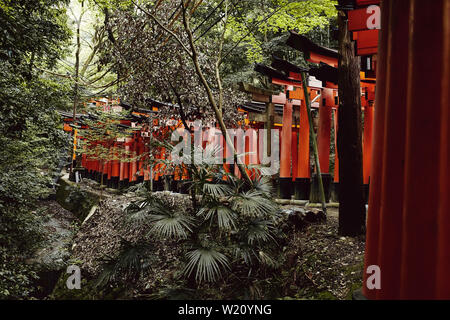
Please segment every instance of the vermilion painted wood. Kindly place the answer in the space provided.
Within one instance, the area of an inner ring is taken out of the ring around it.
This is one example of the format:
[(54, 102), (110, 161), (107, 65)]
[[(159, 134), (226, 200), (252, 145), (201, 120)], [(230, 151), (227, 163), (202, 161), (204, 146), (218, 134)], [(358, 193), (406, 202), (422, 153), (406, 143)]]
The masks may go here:
[[(160, 177), (162, 177), (166, 175), (166, 165), (163, 163), (162, 162), (159, 168), (159, 173)], [(160, 159), (162, 160), (166, 160), (167, 155), (166, 148), (164, 147), (162, 147), (160, 151)]]
[(294, 182), (297, 177), (298, 171), (298, 137), (297, 129), (296, 129), (292, 131), (291, 145), (292, 163), (292, 179)]
[(120, 165), (119, 160), (117, 160), (118, 155), (117, 151), (118, 145), (117, 141), (115, 144), (114, 142), (112, 153), (113, 154), (115, 159), (111, 161), (111, 177), (119, 177), (120, 171)]
[(182, 180), (188, 180), (189, 178), (189, 173), (187, 168), (186, 165), (183, 165), (182, 168)]
[(130, 149), (131, 151), (131, 156), (133, 160), (131, 161), (130, 166), (129, 181), (132, 182), (136, 181), (137, 179), (136, 175), (137, 169), (137, 162), (136, 158), (138, 154), (137, 153), (137, 147), (136, 134), (133, 134), (132, 145)]
[(337, 90), (338, 88), (337, 84), (333, 84), (335, 83), (325, 81), (324, 84), (325, 82), (325, 87), (335, 89)]
[(364, 6), (373, 5), (371, 4), (376, 5), (380, 4), (380, 2), (382, 1), (378, 0), (356, 0), (356, 5), (359, 6)]
[(285, 86), (297, 86), (297, 87), (301, 86), (300, 82), (298, 81), (293, 81), (295, 80), (290, 81), (281, 79), (273, 78), (271, 80), (272, 84), (275, 84)]
[(367, 52), (371, 52), (376, 53), (377, 51), (378, 45), (379, 31), (378, 29), (374, 29), (372, 30), (366, 30), (355, 32), (353, 34), (353, 39), (356, 40), (357, 48), (357, 54), (359, 54), (358, 51), (362, 53), (367, 54)]
[(337, 142), (338, 122), (338, 111), (337, 109), (333, 109), (334, 123), (333, 122), (334, 128), (334, 137), (335, 155), (334, 174), (333, 181), (336, 183), (340, 182), (339, 181), (339, 162), (338, 153)]
[[(249, 156), (250, 149), (251, 139), (247, 134), (245, 135), (244, 136), (244, 154), (245, 152), (244, 162), (246, 166), (247, 167), (250, 163), (250, 154)], [(252, 174), (250, 169), (246, 169), (247, 174), (251, 177), (251, 173)], [(244, 132), (247, 132), (248, 128), (245, 128), (246, 131)]]
[[(437, 214), (439, 207), (439, 183), (440, 175), (437, 160), (440, 154), (441, 92), (436, 92), (436, 83), (428, 79), (443, 79), (443, 31), (444, 25), (443, 16), (444, 0), (424, 1), (415, 0), (411, 3), (410, 44), (409, 48), (410, 56), (409, 65), (405, 172), (405, 190), (403, 214), (403, 240), (401, 280), (401, 291), (400, 298), (411, 299), (431, 299), (435, 297), (436, 286), (434, 279), (436, 275), (437, 241)], [(424, 105), (427, 111), (424, 117)]]
[[(123, 181), (124, 179), (124, 166), (125, 164), (124, 159), (125, 161), (125, 156), (122, 154), (120, 158), (119, 165), (119, 181)], [(125, 150), (125, 142), (124, 142), (120, 144), (121, 151)]]
[(150, 175), (148, 162), (149, 158), (149, 138), (144, 138), (144, 155), (145, 153), (144, 162), (144, 181), (149, 181), (150, 179)]
[(363, 178), (364, 184), (369, 184), (370, 176), (371, 161), (372, 147), (373, 121), (373, 115), (374, 111), (373, 107), (368, 105), (366, 101), (366, 105), (364, 111), (364, 124), (363, 147)]
[[(227, 162), (227, 158), (231, 156), (231, 153), (227, 144), (225, 136), (220, 136), (221, 145), (223, 149), (224, 160), (223, 167), (225, 172), (230, 173), (230, 169), (229, 164), (225, 163)], [(224, 178), (225, 179), (226, 179), (225, 175)]]
[(179, 181), (181, 178), (181, 173), (180, 175), (181, 170), (179, 166), (176, 166), (174, 170), (174, 179), (175, 181)]
[[(160, 175), (160, 163), (158, 163), (156, 162), (153, 166), (153, 178), (155, 181), (159, 181)], [(154, 157), (156, 161), (157, 160), (161, 158), (160, 157), (159, 148), (156, 148)]]
[(293, 72), (289, 72), (289, 78), (290, 78), (294, 80), (301, 81), (301, 74), (299, 73)]
[(370, 47), (366, 48), (357, 48), (356, 53), (359, 56), (363, 56), (374, 55), (378, 53), (378, 47)]
[[(388, 28), (383, 27), (389, 23), (390, 9), (384, 0), (381, 4), (381, 29), (379, 43), (379, 50), (377, 72), (377, 86), (375, 103), (374, 126), (374, 144), (372, 152), (372, 172), (367, 220), (366, 244), (365, 257), (365, 271), (369, 265), (378, 265), (378, 255), (380, 211), (381, 188), (383, 164), (382, 159), (384, 144), (384, 124), (386, 103), (385, 102), (386, 87), (387, 53), (389, 32)], [(376, 299), (376, 291), (368, 289), (366, 285), (367, 277), (367, 273), (363, 272), (363, 293), (368, 299)]]
[[(123, 172), (123, 180), (129, 180), (130, 163), (128, 161), (124, 161)], [(125, 149), (126, 153), (128, 153), (130, 152), (130, 147), (132, 144), (132, 138), (127, 137), (126, 139), (125, 137)], [(130, 157), (130, 155), (128, 154), (125, 155), (125, 160), (128, 160)]]
[(337, 67), (338, 65), (338, 60), (335, 58), (325, 56), (314, 52), (310, 52), (310, 54), (309, 59), (306, 60), (313, 63), (317, 63), (317, 64), (321, 62), (325, 63), (334, 67)]
[(310, 148), (309, 150), (310, 131), (308, 117), (306, 106), (303, 100), (300, 106), (300, 117), (299, 134), (298, 157), (298, 162), (297, 169), (298, 167), (297, 176), (299, 178), (310, 178), (310, 167), (309, 163), (310, 159)]
[(389, 23), (386, 27), (390, 34), (387, 53), (387, 62), (388, 68), (386, 76), (386, 110), (384, 124), (384, 145), (382, 179), (380, 221), (380, 226), (378, 262), (382, 271), (381, 284), (381, 290), (377, 290), (377, 299), (398, 299), (400, 292), (402, 239), (402, 215), (403, 209), (404, 183), (405, 144), (406, 134), (407, 93), (409, 49), (409, 0), (389, 1), (391, 15)]
[[(234, 143), (235, 145), (235, 150), (238, 155), (238, 159), (239, 162), (244, 163), (243, 158), (242, 156), (239, 156), (243, 154), (245, 149), (242, 143), (237, 143), (243, 140), (243, 130), (237, 130), (236, 138)], [(239, 178), (241, 178), (241, 173), (236, 163), (234, 168), (235, 172), (235, 175)], [(242, 129), (241, 126), (240, 129)]]
[(367, 13), (367, 8), (363, 8), (359, 9), (348, 11), (348, 27), (349, 31), (358, 31), (367, 30), (367, 22), (368, 18), (372, 15)]
[[(106, 169), (104, 173), (108, 176), (107, 177), (108, 181), (111, 177), (111, 161), (106, 161), (105, 169)], [(109, 148), (108, 151), (108, 159), (111, 155), (111, 148)], [(106, 146), (106, 142), (104, 145)], [(105, 180), (104, 182), (106, 182)]]
[[(254, 129), (253, 129), (249, 142), (249, 152), (252, 152), (249, 156), (249, 164), (253, 165), (257, 165), (258, 163), (258, 131)], [(252, 169), (250, 175), (253, 179), (254, 178), (256, 173), (255, 169)]]
[(440, 205), (438, 220), (438, 239), (437, 280), (436, 284), (437, 288), (436, 293), (438, 299), (450, 299), (450, 231), (449, 233), (450, 226), (450, 169), (449, 165), (450, 161), (450, 70), (450, 1), (447, 1), (443, 10), (444, 19), (443, 46), (443, 59), (442, 64), (444, 69), (441, 88), (442, 96), (441, 109), (442, 113), (441, 130), (441, 144), (440, 167)]
[(318, 138), (318, 147), (320, 168), (322, 173), (329, 173), (330, 147), (331, 120), (332, 114), (332, 103), (334, 104), (333, 90), (325, 88), (322, 91), (322, 95), (320, 99), (319, 115)]
[(139, 135), (138, 138), (138, 153), (139, 157), (138, 164), (138, 172), (139, 170), (138, 176), (143, 177), (144, 175), (144, 160), (142, 157), (142, 156), (144, 153), (144, 142), (142, 136)]
[(291, 177), (291, 150), (292, 128), (292, 117), (293, 107), (292, 103), (288, 102), (284, 105), (283, 114), (283, 124), (281, 142), (280, 168), (280, 178), (286, 178)]
[(293, 91), (288, 91), (289, 100), (290, 99), (304, 100), (305, 96), (304, 95), (304, 91), (303, 89), (299, 87), (295, 87)]

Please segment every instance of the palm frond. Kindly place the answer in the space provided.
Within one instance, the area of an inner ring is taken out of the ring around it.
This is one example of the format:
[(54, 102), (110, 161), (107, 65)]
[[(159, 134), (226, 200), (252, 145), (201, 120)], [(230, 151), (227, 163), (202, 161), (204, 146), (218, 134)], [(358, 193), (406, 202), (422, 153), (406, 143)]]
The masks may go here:
[(122, 239), (122, 243), (123, 247), (117, 257), (113, 258), (109, 257), (103, 258), (103, 270), (96, 282), (96, 286), (102, 286), (115, 281), (120, 281), (124, 279), (137, 280), (142, 272), (149, 268), (153, 260), (151, 255), (147, 254), (150, 248), (147, 244), (140, 243), (134, 244)]
[(186, 254), (188, 261), (183, 271), (186, 276), (190, 276), (195, 270), (195, 279), (199, 282), (205, 281), (208, 282), (212, 282), (216, 280), (221, 277), (222, 273), (222, 269), (230, 269), (229, 262), (225, 255), (212, 249), (204, 248), (201, 248), (191, 251)]
[(155, 234), (159, 237), (163, 238), (180, 239), (186, 239), (191, 232), (192, 234), (192, 227), (194, 224), (193, 219), (190, 217), (182, 214), (160, 215), (153, 214), (149, 217), (153, 223), (150, 232)]
[(151, 224), (150, 234), (163, 238), (180, 239), (186, 239), (191, 232), (194, 224), (194, 218), (184, 214), (183, 210), (176, 209), (166, 203), (162, 200), (151, 196), (146, 199), (135, 202), (129, 205), (126, 210), (128, 214), (128, 222), (139, 224)]
[(254, 249), (247, 244), (243, 243), (241, 245), (237, 246), (233, 249), (233, 253), (236, 259), (242, 259), (246, 265), (247, 264), (249, 266), (253, 264), (253, 261), (252, 256), (256, 256)]
[(208, 194), (216, 198), (224, 197), (232, 195), (233, 191), (228, 185), (220, 183), (205, 183), (202, 188), (204, 193)]
[(271, 181), (272, 180), (266, 177), (262, 177), (254, 180), (253, 181), (253, 186), (256, 191), (260, 192), (263, 196), (270, 197), (273, 195), (274, 191)]
[(278, 268), (280, 265), (281, 264), (277, 261), (275, 259), (265, 252), (261, 250), (258, 253), (258, 259), (262, 265), (263, 264), (266, 265), (271, 268)]
[(160, 200), (155, 198), (150, 197), (146, 199), (133, 202), (126, 207), (125, 211), (128, 215), (127, 218), (127, 222), (134, 223), (138, 225), (144, 223), (148, 223), (153, 221), (152, 214), (168, 215), (172, 214), (171, 208), (165, 205)]
[(206, 206), (201, 208), (197, 214), (197, 216), (203, 216), (205, 220), (210, 220), (212, 225), (214, 217), (217, 216), (217, 220), (219, 228), (226, 230), (235, 229), (236, 227), (235, 223), (236, 217), (235, 213), (229, 208), (224, 206), (219, 205), (215, 205), (211, 207)]
[(273, 226), (271, 222), (267, 220), (263, 220), (257, 219), (259, 220), (253, 220), (249, 225), (247, 231), (247, 236), (248, 242), (251, 246), (252, 244), (272, 241), (276, 241), (275, 240), (271, 234), (271, 229)]
[(259, 217), (270, 215), (275, 213), (277, 209), (277, 204), (265, 197), (263, 195), (260, 191), (254, 190), (249, 191), (240, 193), (239, 195), (233, 198), (232, 205), (232, 209), (241, 213), (246, 216), (250, 216)]

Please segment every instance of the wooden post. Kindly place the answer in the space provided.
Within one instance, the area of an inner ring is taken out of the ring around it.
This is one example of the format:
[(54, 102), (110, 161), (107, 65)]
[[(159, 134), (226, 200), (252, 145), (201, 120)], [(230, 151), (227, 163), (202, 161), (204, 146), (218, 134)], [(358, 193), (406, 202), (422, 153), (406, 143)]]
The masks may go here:
[(322, 91), (322, 95), (320, 99), (319, 115), (318, 138), (318, 144), (320, 167), (322, 173), (329, 173), (330, 149), (331, 118), (332, 112), (332, 108), (330, 102), (334, 99), (333, 94), (333, 90), (325, 88)]
[(450, 299), (450, 275), (448, 271), (450, 270), (450, 233), (447, 231), (450, 224), (450, 197), (446, 196), (444, 192), (450, 190), (450, 170), (449, 166), (450, 160), (450, 108), (447, 107), (450, 106), (450, 43), (450, 1), (447, 1), (443, 9), (445, 25), (443, 36), (443, 42), (444, 50), (443, 63), (442, 94), (441, 107), (443, 107), (441, 121), (441, 146), (440, 169), (440, 186), (442, 196), (440, 200), (441, 204), (438, 217), (438, 243), (437, 264), (438, 268), (437, 273), (437, 298), (442, 299)]
[(292, 110), (293, 104), (287, 101), (283, 110), (283, 126), (281, 136), (282, 141), (281, 146), (280, 172), (280, 178), (287, 178), (291, 177), (291, 150), (292, 128)]
[[(389, 34), (387, 27), (381, 28), (378, 51), (377, 77), (378, 81), (375, 100), (374, 129), (374, 145), (372, 153), (371, 170), (372, 173), (367, 218), (366, 247), (365, 252), (365, 270), (372, 265), (378, 265), (378, 259), (380, 220), (381, 199), (383, 162), (383, 151), (385, 139), (385, 132), (386, 96), (387, 85), (386, 82), (386, 75), (388, 68), (388, 62), (387, 58)], [(388, 23), (391, 15), (389, 5), (382, 1), (381, 6), (381, 25), (385, 27)], [(363, 285), (363, 293), (369, 299), (375, 299), (377, 294), (376, 290), (369, 290), (366, 285)], [(363, 284), (367, 283), (368, 274), (363, 271)]]
[(271, 157), (271, 130), (273, 129), (274, 123), (274, 104), (271, 102), (266, 105), (266, 119), (265, 128), (267, 131), (267, 155)]
[(291, 158), (292, 129), (292, 118), (293, 106), (290, 101), (286, 101), (283, 111), (283, 125), (281, 135), (281, 143), (280, 166), (280, 197), (286, 199), (291, 198), (292, 193)]
[[(446, 0), (434, 0), (433, 2), (425, 1), (414, 1), (411, 5), (411, 12), (409, 30), (410, 34), (407, 112), (405, 168), (405, 183), (403, 208), (402, 259), (400, 298), (417, 299), (428, 299), (435, 296), (436, 284), (434, 280), (436, 275), (437, 233), (437, 215), (439, 208), (439, 194), (448, 197), (448, 190), (439, 191), (439, 167), (436, 163), (440, 153), (440, 136), (441, 110), (450, 107), (442, 104), (441, 97), (443, 90), (439, 90), (436, 94), (429, 94), (436, 89), (435, 82), (429, 79), (437, 79), (438, 83), (450, 76), (443, 74), (443, 66), (450, 62), (443, 60), (444, 26), (443, 6)], [(424, 120), (424, 106), (429, 106)], [(397, 28), (391, 28), (391, 32), (395, 32)]]
[(395, 32), (390, 32), (387, 44), (388, 48), (386, 57), (388, 66), (391, 65), (396, 67), (387, 69), (384, 79), (378, 81), (386, 81), (386, 111), (384, 115), (384, 138), (382, 156), (384, 165), (382, 170), (381, 201), (382, 205), (379, 212), (380, 216), (379, 235), (378, 245), (384, 248), (378, 252), (378, 264), (383, 272), (381, 283), (383, 290), (377, 292), (376, 297), (382, 299), (398, 299), (400, 294), (401, 244), (402, 234), (401, 230), (403, 205), (404, 179), (406, 121), (407, 107), (406, 109), (407, 94), (409, 50), (409, 39), (407, 35), (409, 31), (409, 0), (400, 0), (386, 4), (386, 10), (391, 12), (390, 19), (384, 24), (387, 30), (395, 27)]
[(295, 181), (297, 177), (298, 167), (298, 140), (297, 135), (298, 135), (297, 131), (292, 130), (291, 144), (292, 164), (292, 180)]
[(334, 183), (339, 183), (339, 161), (337, 144), (338, 126), (338, 111), (336, 108), (334, 111), (333, 109), (334, 120), (334, 124), (333, 122), (334, 128), (334, 138), (335, 154), (335, 158), (334, 175), (333, 179)]
[(373, 106), (371, 106), (367, 102), (364, 109), (364, 124), (363, 147), (363, 178), (364, 184), (369, 184), (370, 172), (371, 163), (372, 145), (373, 123), (373, 115), (374, 111)]
[[(376, 95), (374, 143), (365, 264), (366, 268), (372, 265), (379, 266), (381, 271), (381, 287), (378, 291), (367, 287), (368, 276), (365, 271), (364, 294), (371, 299), (450, 299), (450, 239), (448, 228), (450, 221), (449, 194), (450, 114), (449, 108), (450, 76), (450, 2), (443, 0), (437, 0), (432, 2), (397, 0), (382, 2), (382, 24), (377, 75), (378, 86)], [(423, 105), (429, 106), (425, 117)]]
[(297, 178), (310, 178), (310, 127), (307, 108), (305, 101), (302, 100), (300, 108), (300, 120), (299, 135), (298, 158), (298, 167)]

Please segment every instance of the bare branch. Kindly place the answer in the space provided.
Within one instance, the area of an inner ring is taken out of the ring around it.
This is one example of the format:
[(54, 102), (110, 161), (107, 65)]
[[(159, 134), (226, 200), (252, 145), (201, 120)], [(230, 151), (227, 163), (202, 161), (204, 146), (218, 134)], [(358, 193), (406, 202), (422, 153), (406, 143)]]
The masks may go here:
[(227, 145), (231, 150), (234, 156), (235, 161), (242, 175), (249, 185), (252, 185), (253, 183), (245, 168), (238, 160), (236, 151), (227, 130), (221, 111), (218, 107), (215, 100), (211, 89), (200, 67), (198, 59), (198, 54), (196, 49), (192, 32), (189, 25), (189, 22), (186, 16), (186, 9), (182, 1), (183, 24), (188, 35), (189, 42), (192, 52), (192, 60), (194, 64), (195, 69), (198, 76), (207, 93), (208, 99), (218, 122), (223, 135), (224, 135)]
[[(139, 9), (157, 23), (161, 28), (172, 36), (182, 47), (189, 56), (192, 57), (192, 53), (189, 50), (177, 35), (172, 31), (166, 27), (152, 14), (140, 6), (133, 0), (132, 1), (132, 3)], [(183, 7), (184, 9), (184, 5), (183, 3)]]
[(218, 57), (217, 58), (215, 65), (215, 69), (216, 79), (218, 87), (219, 93), (219, 98), (218, 103), (220, 112), (223, 113), (223, 87), (221, 78), (220, 73), (220, 69), (221, 59), (226, 30), (227, 25), (228, 21), (228, 3), (229, 2), (225, 1), (225, 18), (224, 22), (223, 29), (219, 43)]

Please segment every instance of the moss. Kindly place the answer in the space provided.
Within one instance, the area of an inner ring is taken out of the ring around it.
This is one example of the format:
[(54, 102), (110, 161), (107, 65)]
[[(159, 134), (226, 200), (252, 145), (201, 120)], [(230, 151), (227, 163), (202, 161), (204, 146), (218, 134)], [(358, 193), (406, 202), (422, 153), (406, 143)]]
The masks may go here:
[(351, 286), (349, 287), (348, 292), (345, 298), (347, 300), (352, 300), (352, 296), (353, 292), (361, 288), (362, 286), (362, 280), (364, 265), (363, 259), (361, 256), (361, 260), (360, 262), (353, 265), (348, 266), (344, 271), (344, 273), (347, 277), (351, 278), (352, 282)]
[(361, 289), (362, 285), (362, 283), (361, 281), (357, 283), (353, 283), (349, 289), (349, 290), (345, 298), (345, 300), (353, 300), (353, 293), (357, 290)]
[(59, 186), (56, 193), (56, 201), (65, 209), (70, 211), (77, 216), (77, 218), (83, 221), (89, 213), (91, 208), (99, 203), (100, 198), (98, 194), (82, 189), (79, 185), (69, 181), (65, 178), (61, 178), (58, 182)]
[(92, 279), (82, 278), (81, 281), (80, 289), (68, 289), (66, 285), (66, 281), (70, 275), (63, 272), (60, 277), (52, 293), (48, 297), (49, 299), (54, 300), (109, 300), (126, 299), (127, 297), (125, 289), (119, 287), (113, 288), (100, 288), (96, 286), (96, 279)]
[(338, 298), (333, 295), (333, 294), (328, 291), (322, 291), (317, 294), (316, 299), (321, 300), (338, 300)]

